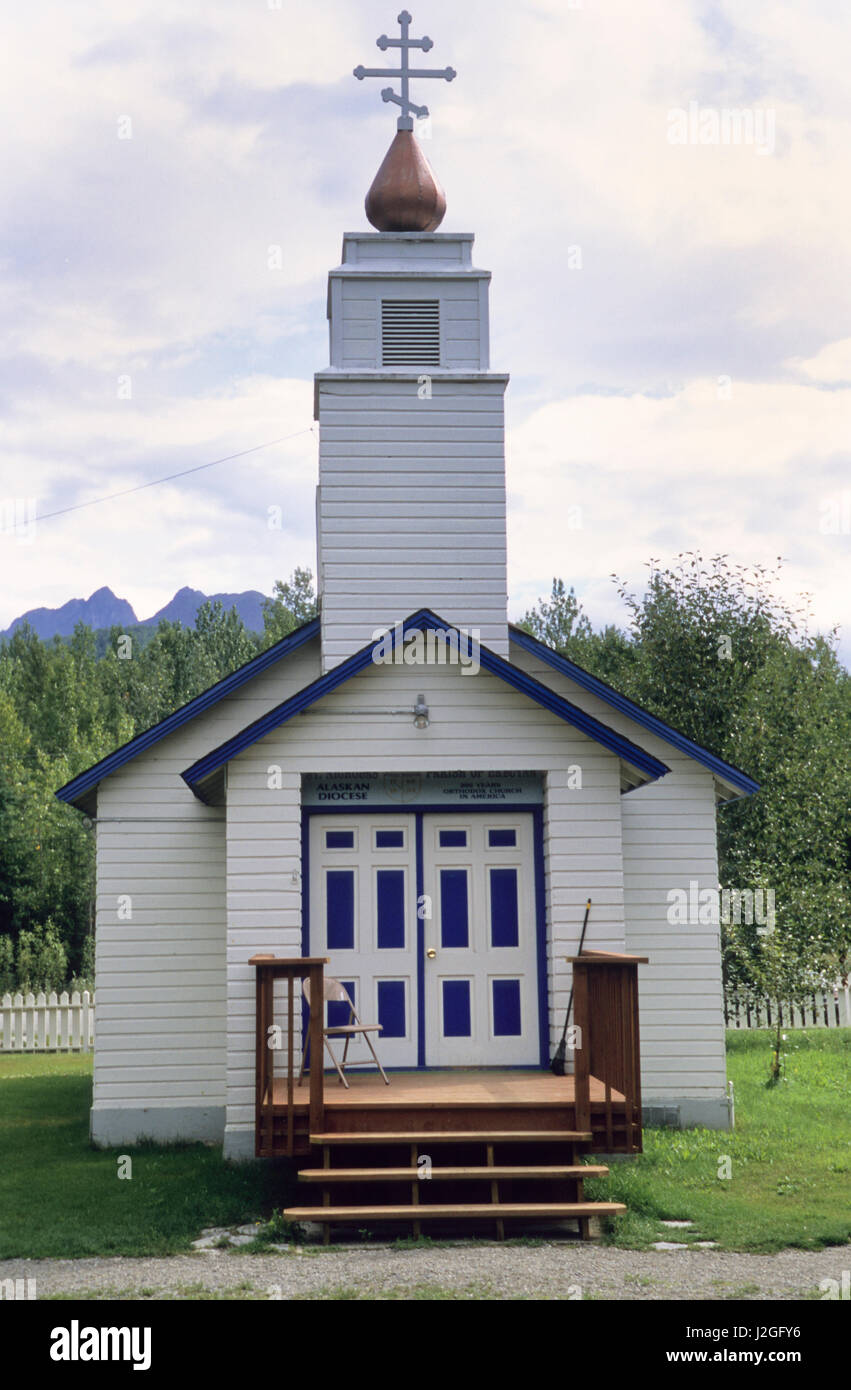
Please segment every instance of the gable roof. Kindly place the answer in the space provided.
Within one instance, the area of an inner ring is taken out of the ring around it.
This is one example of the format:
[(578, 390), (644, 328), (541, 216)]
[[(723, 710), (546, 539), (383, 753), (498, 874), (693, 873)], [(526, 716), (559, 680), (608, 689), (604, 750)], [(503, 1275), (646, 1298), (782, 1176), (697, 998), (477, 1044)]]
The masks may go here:
[(752, 795), (760, 790), (760, 785), (745, 773), (706, 750), (599, 679), (515, 625), (509, 624), (509, 631), (511, 640), (614, 708), (706, 767), (719, 779), (730, 785), (742, 795)]
[[(415, 630), (459, 635), (459, 631), (428, 609), (421, 609), (395, 628), (385, 637), (369, 643), (356, 653), (195, 762), (181, 774), (198, 799), (205, 800), (201, 784), (231, 759), (374, 663), (372, 654), (390, 639), (394, 650), (398, 639)], [(605, 747), (649, 780), (656, 780), (670, 770), (665, 764), (481, 644), (475, 646), (481, 667)]]
[(320, 622), (318, 617), (309, 621), (191, 700), (166, 718), (129, 741), (60, 788), (54, 795), (63, 802), (74, 803), (104, 778), (215, 704), (319, 634)]

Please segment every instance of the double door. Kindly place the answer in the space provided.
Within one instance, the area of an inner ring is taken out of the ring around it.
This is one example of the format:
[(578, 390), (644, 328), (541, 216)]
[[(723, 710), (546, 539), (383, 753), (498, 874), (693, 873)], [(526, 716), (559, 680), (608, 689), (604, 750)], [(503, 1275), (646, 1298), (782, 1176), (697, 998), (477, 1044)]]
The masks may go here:
[[(363, 1021), (383, 1024), (378, 1043), (383, 1064), (389, 1067), (534, 1065), (538, 1060), (538, 989), (532, 815), (478, 811), (474, 814), (401, 814), (313, 815), (310, 822), (310, 952), (331, 957), (327, 972), (345, 982)], [(342, 1011), (331, 1006), (330, 1021)]]

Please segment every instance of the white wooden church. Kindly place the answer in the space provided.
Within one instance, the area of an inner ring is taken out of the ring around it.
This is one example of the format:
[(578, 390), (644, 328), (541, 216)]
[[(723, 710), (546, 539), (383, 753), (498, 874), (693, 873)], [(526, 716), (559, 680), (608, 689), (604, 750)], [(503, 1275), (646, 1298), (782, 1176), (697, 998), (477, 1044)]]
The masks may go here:
[[(552, 1079), (548, 1067), (564, 1023), (586, 901), (592, 901), (583, 951), (637, 958), (641, 1104), (647, 1121), (721, 1128), (729, 1125), (718, 921), (670, 922), (672, 898), (717, 889), (716, 807), (757, 790), (756, 783), (509, 622), (507, 614), (504, 399), (509, 377), (489, 364), (489, 272), (476, 267), (472, 233), (438, 232), (445, 201), (412, 132), (417, 109), (407, 98), (409, 27), (403, 23), (400, 64), (403, 88), (398, 132), (366, 202), (374, 231), (345, 233), (340, 264), (329, 275), (330, 362), (314, 376), (319, 429), (317, 542), (320, 615), (63, 787), (57, 795), (94, 819), (97, 839), (96, 1047), (91, 1133), (97, 1144), (128, 1144), (139, 1138), (223, 1140), (227, 1158), (266, 1152), (256, 1135), (262, 1097), (258, 1074), (258, 961), (324, 961), (327, 974), (345, 983), (360, 1019), (382, 1025), (373, 1038), (394, 1098), (433, 1077), (466, 1078), (468, 1099), (497, 1072), (518, 1100)], [(293, 996), (295, 1051), (301, 1048), (300, 978)], [(351, 1076), (351, 1097), (378, 1075), (365, 1069)], [(345, 1093), (330, 1071), (325, 1096)]]

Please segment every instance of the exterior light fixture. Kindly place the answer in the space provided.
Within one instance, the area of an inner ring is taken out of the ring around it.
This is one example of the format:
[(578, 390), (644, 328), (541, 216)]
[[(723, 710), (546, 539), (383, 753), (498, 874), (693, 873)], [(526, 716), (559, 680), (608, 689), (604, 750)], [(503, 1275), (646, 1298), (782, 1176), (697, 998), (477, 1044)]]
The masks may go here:
[(414, 707), (414, 727), (418, 729), (426, 729), (429, 725), (429, 712), (423, 694), (419, 694), (417, 698), (417, 702)]

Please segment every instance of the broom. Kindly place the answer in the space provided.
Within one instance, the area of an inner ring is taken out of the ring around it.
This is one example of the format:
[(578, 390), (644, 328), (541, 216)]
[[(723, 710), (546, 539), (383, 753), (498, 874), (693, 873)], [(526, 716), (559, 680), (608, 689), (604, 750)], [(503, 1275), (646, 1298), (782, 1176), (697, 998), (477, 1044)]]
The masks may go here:
[[(573, 999), (573, 985), (571, 988), (564, 1026), (560, 1042), (551, 1062), (551, 1070), (555, 1075), (562, 1076), (566, 1075), (566, 1036)], [(588, 898), (586, 903), (584, 919), (580, 939), (578, 954), (582, 955), (586, 929), (592, 900)]]

